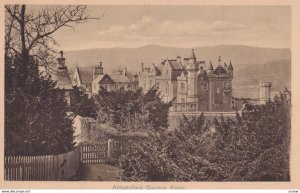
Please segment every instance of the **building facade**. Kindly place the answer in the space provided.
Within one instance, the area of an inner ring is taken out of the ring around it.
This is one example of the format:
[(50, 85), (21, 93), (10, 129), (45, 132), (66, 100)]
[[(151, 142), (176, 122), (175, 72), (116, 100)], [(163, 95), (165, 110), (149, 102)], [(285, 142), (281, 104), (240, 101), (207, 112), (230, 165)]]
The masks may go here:
[(104, 68), (103, 70), (102, 62), (91, 67), (76, 67), (72, 81), (73, 85), (83, 89), (86, 93), (90, 95), (94, 94), (98, 94), (101, 89), (106, 89), (104, 90), (110, 91), (122, 89), (127, 90), (134, 90), (138, 89), (138, 75), (136, 74), (129, 73), (125, 67), (122, 71), (119, 71), (115, 73), (107, 74), (109, 73), (104, 73)]
[(198, 61), (193, 50), (192, 51), (190, 57), (181, 59), (180, 55), (175, 59), (168, 59), (164, 60), (158, 65), (153, 64), (149, 67), (146, 67), (142, 62), (142, 70), (139, 74), (139, 86), (143, 88), (146, 91), (156, 85), (160, 90), (162, 96), (165, 101), (169, 101), (174, 99), (173, 105), (171, 111), (232, 111), (232, 90), (233, 68), (231, 61), (228, 66), (226, 63), (221, 64), (221, 59), (219, 56), (218, 65), (215, 69), (211, 61), (207, 66), (206, 61)]

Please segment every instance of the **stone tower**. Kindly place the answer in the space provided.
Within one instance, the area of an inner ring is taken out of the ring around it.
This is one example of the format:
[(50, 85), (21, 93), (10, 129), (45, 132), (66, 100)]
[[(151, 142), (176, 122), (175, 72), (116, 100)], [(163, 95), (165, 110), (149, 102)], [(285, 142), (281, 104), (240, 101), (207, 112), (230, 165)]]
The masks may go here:
[(102, 62), (98, 63), (100, 64), (95, 64), (93, 71), (93, 79), (94, 79), (99, 75), (103, 75), (103, 71)]
[(270, 100), (271, 84), (271, 82), (264, 81), (260, 81), (259, 83), (260, 89), (260, 94), (259, 103), (262, 104), (266, 104), (266, 102)]
[(197, 89), (197, 79), (199, 67), (196, 64), (196, 58), (194, 52), (194, 50), (192, 50), (191, 56), (190, 56), (186, 70), (187, 70), (187, 79), (188, 87), (187, 98), (187, 102), (198, 102)]

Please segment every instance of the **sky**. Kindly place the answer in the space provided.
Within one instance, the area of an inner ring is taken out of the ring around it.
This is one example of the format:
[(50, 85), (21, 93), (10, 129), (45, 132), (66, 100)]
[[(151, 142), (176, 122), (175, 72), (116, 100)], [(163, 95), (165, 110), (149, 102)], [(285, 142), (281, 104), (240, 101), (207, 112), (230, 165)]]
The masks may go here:
[(75, 50), (98, 48), (125, 47), (139, 47), (150, 44), (166, 46), (187, 48), (225, 44), (278, 48), (289, 48), (291, 43), (291, 12), (290, 7), (286, 6), (167, 6), (162, 5), (158, 6), (140, 5), (89, 5), (87, 8), (90, 16), (97, 17), (104, 15), (100, 20), (91, 20), (84, 23), (76, 25), (74, 30), (70, 28), (64, 28), (57, 32), (54, 37), (58, 42), (61, 49), (68, 51)]

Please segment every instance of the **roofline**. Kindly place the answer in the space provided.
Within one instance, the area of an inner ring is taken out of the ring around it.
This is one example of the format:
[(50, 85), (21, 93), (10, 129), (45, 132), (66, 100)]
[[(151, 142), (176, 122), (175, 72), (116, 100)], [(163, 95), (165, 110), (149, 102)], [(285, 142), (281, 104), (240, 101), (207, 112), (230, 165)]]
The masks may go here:
[[(82, 83), (82, 82), (79, 71), (77, 64), (76, 67), (76, 71), (74, 72), (78, 71), (77, 72), (79, 79), (81, 85)], [(74, 80), (74, 77), (73, 78)]]

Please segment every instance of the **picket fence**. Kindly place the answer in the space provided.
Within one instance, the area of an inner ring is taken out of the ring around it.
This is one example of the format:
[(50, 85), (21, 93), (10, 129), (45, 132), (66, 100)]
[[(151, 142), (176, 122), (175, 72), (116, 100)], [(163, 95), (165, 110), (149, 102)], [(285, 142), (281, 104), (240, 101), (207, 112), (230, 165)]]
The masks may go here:
[(16, 181), (54, 181), (61, 180), (59, 181), (68, 180), (72, 180), (76, 175), (79, 169), (80, 165), (80, 152), (79, 148), (74, 150), (67, 153), (56, 155), (34, 156), (5, 156), (5, 168), (4, 166), (5, 172), (5, 180)]

